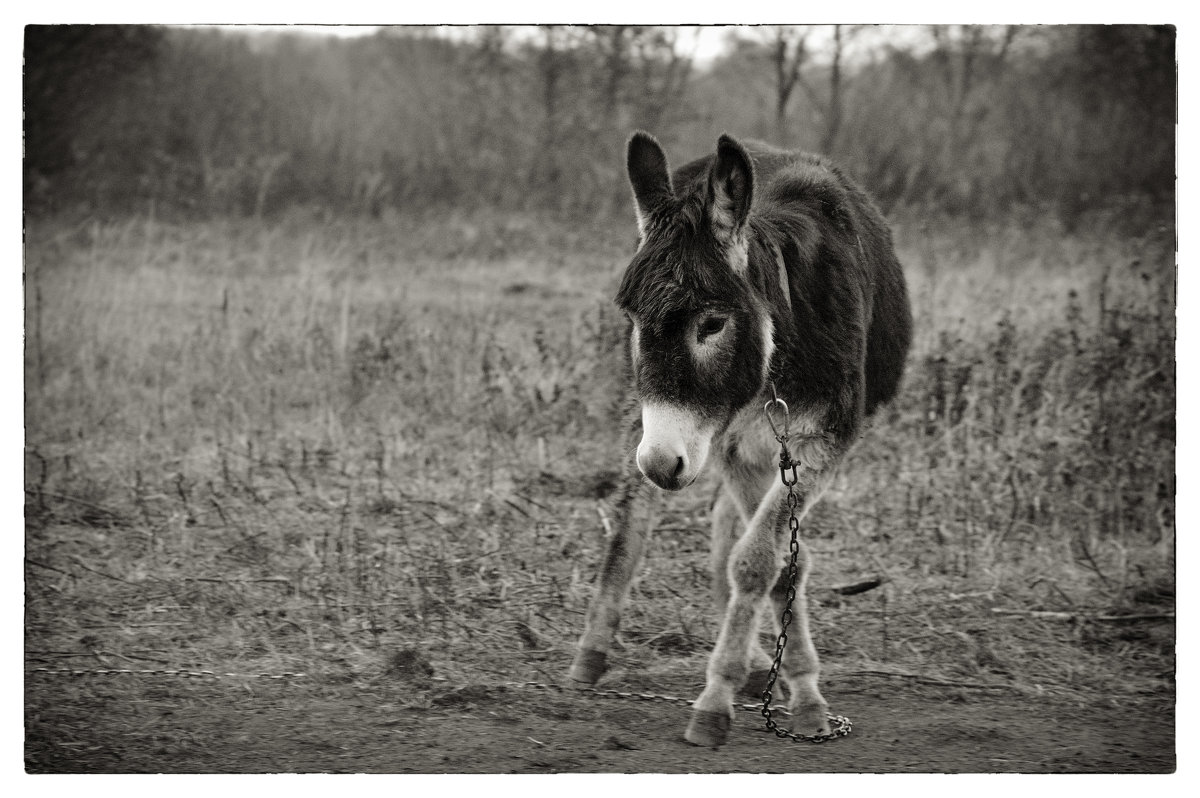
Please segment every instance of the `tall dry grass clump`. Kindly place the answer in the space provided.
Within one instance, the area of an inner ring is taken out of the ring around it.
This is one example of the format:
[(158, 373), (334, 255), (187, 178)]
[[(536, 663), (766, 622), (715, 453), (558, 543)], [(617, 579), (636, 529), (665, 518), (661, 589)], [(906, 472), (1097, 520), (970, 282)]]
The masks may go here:
[(850, 513), (867, 539), (884, 542), (887, 561), (905, 561), (921, 572), (946, 574), (1003, 588), (1055, 609), (1096, 602), (1126, 605), (1157, 586), (1173, 584), (1173, 502), (1175, 487), (1174, 235), (1162, 226), (1130, 239), (1096, 230), (1083, 237), (1046, 224), (976, 229), (969, 237), (945, 225), (902, 226), (902, 257), (907, 264), (918, 332), (902, 397), (868, 433), (849, 471), (860, 473), (835, 501)]
[(586, 240), (571, 230), (544, 231), (533, 218), (476, 218), (446, 221), (339, 222), (318, 227), (303, 217), (267, 229), (246, 221), (181, 226), (151, 219), (60, 228), (30, 225), (30, 344), (27, 355), (29, 448), (38, 459), (88, 469), (119, 495), (140, 473), (177, 472), (193, 482), (208, 479), (232, 458), (336, 458), (350, 468), (368, 452), (382, 451), (395, 476), (438, 483), (458, 476), (492, 482), (512, 469), (525, 470), (543, 440), (572, 432), (585, 446), (599, 422), (609, 420), (618, 394), (619, 342), (605, 298), (617, 253), (601, 248), (569, 263), (563, 254)]

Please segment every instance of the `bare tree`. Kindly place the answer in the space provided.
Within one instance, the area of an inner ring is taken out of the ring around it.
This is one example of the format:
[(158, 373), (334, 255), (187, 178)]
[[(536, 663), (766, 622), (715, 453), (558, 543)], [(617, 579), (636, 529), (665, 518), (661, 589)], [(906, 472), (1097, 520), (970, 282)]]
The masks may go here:
[(586, 29), (598, 61), (599, 108), (602, 119), (614, 127), (622, 129), (635, 125), (650, 128), (659, 127), (690, 80), (693, 56), (680, 51), (680, 28), (673, 26), (593, 26)]
[(615, 122), (620, 105), (621, 96), (626, 77), (631, 70), (630, 40), (635, 30), (632, 26), (614, 25), (588, 27), (599, 49), (602, 64), (601, 107), (603, 119)]
[(971, 143), (988, 112), (987, 104), (977, 104), (973, 113), (968, 113), (976, 98), (987, 86), (995, 83), (1001, 76), (1005, 60), (1017, 33), (1017, 27), (1012, 25), (1000, 27), (968, 25), (948, 26), (931, 26), (930, 30), (935, 46), (931, 58), (942, 78), (948, 109), (948, 129), (943, 148), (944, 155), (953, 156)]
[(841, 62), (843, 51), (843, 25), (834, 25), (834, 40), (829, 83), (829, 94), (821, 147), (822, 152), (832, 151), (841, 125), (843, 105)]
[(849, 39), (857, 32), (858, 28), (853, 26), (834, 25), (827, 88), (823, 94), (801, 75), (800, 83), (812, 106), (816, 109), (821, 121), (821, 131), (819, 148), (823, 152), (833, 152), (842, 123), (844, 103), (842, 77), (842, 61), (845, 47)]
[(788, 142), (787, 108), (793, 92), (801, 77), (801, 69), (808, 55), (806, 44), (808, 33), (807, 29), (793, 26), (772, 26), (771, 31), (772, 41), (771, 58), (775, 75), (775, 122), (777, 141), (782, 145)]
[(690, 78), (693, 61), (692, 55), (683, 53), (680, 48), (680, 29), (676, 27), (654, 27), (639, 30), (633, 40), (635, 58), (639, 80), (635, 97), (635, 124), (645, 129), (655, 130), (661, 127), (686, 90)]
[(540, 157), (535, 163), (535, 169), (541, 171), (549, 196), (557, 196), (560, 188), (561, 174), (558, 153), (561, 135), (561, 97), (568, 57), (565, 51), (568, 46), (568, 35), (562, 26), (540, 25), (541, 45), (537, 52), (536, 64), (541, 82), (541, 96), (543, 115), (541, 138)]
[(805, 76), (804, 68), (810, 61), (814, 51), (810, 44), (811, 28), (796, 26), (771, 26), (770, 31), (770, 55), (775, 77), (775, 124), (778, 143), (787, 145), (792, 137), (788, 120), (788, 106), (797, 86), (801, 87), (820, 121), (819, 148), (826, 153), (834, 148), (843, 118), (842, 62), (845, 44), (856, 29), (848, 26), (834, 25), (827, 85), (821, 90)]

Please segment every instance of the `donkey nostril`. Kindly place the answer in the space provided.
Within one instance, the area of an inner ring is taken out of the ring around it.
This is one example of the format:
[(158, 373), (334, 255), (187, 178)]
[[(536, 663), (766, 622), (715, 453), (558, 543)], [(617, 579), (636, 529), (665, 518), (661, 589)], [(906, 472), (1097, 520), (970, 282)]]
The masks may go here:
[(661, 488), (668, 490), (677, 490), (681, 488), (689, 467), (687, 455), (670, 449), (651, 446), (639, 449), (637, 456), (637, 463), (642, 473)]

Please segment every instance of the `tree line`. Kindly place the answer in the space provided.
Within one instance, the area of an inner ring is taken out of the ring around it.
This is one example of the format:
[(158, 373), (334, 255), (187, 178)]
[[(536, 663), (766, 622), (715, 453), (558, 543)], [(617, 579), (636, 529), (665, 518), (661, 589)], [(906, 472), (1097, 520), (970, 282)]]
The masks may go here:
[(693, 30), (672, 27), (611, 25), (459, 28), (387, 28), (357, 39), (146, 26), (28, 26), (24, 35), (25, 205), (30, 213), (127, 213), (147, 210), (185, 215), (269, 215), (299, 204), (344, 214), (447, 207), (546, 210), (580, 217), (628, 210), (622, 147), (632, 128), (654, 132), (678, 161), (709, 151), (721, 131), (827, 153), (860, 179), (884, 206), (983, 216), (1022, 207), (1072, 220), (1093, 209), (1168, 208), (1174, 199), (1176, 98), (1175, 30), (1168, 26), (763, 26), (732, 29), (721, 56), (697, 62)]

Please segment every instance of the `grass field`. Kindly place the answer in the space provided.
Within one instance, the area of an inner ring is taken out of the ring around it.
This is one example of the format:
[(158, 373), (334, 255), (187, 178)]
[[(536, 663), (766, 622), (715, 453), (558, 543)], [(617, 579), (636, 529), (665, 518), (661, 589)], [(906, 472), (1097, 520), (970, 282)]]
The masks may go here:
[[(26, 402), (26, 668), (177, 668), (243, 672), (304, 671), (318, 685), (410, 677), (417, 669), (451, 685), (562, 676), (569, 662), (603, 545), (607, 495), (617, 462), (621, 321), (608, 302), (632, 241), (632, 225), (581, 225), (530, 217), (328, 220), (300, 214), (272, 223), (30, 222), (27, 233)], [(814, 637), (830, 675), (875, 670), (1116, 701), (1174, 701), (1175, 237), (1169, 226), (1119, 236), (1104, 218), (1070, 235), (1041, 217), (986, 224), (899, 221), (895, 232), (914, 304), (916, 335), (902, 396), (871, 427), (806, 527), (817, 562), (812, 584)], [(667, 501), (625, 620), (613, 677), (700, 679), (714, 633), (705, 572), (710, 481)], [(873, 574), (887, 578), (882, 589), (849, 598), (827, 588)], [(62, 687), (34, 678), (26, 683), (27, 707)]]

